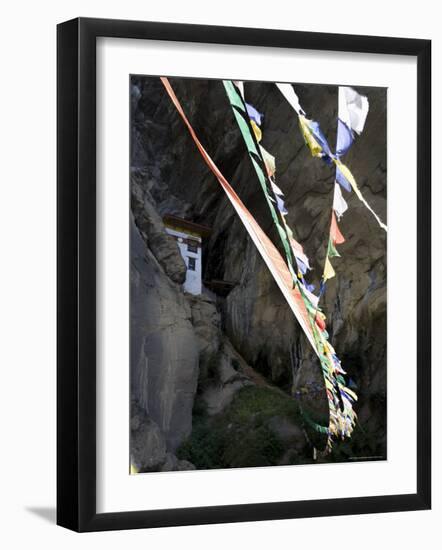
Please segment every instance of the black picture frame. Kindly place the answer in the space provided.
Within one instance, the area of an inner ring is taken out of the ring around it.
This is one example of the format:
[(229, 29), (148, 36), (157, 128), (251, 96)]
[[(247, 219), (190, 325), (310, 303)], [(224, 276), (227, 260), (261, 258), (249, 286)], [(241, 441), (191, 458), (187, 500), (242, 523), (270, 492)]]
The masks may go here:
[[(78, 532), (293, 518), (419, 510), (429, 509), (431, 505), (431, 383), (430, 363), (431, 255), (431, 40), (331, 34), (167, 23), (80, 18), (57, 25), (58, 58), (57, 63), (58, 214), (57, 313), (58, 324), (57, 351), (57, 524)], [(109, 37), (221, 44), (293, 48), (331, 51), (404, 55), (417, 57), (417, 290), (417, 492), (413, 494), (235, 505), (109, 513), (96, 513), (96, 163), (96, 37)]]

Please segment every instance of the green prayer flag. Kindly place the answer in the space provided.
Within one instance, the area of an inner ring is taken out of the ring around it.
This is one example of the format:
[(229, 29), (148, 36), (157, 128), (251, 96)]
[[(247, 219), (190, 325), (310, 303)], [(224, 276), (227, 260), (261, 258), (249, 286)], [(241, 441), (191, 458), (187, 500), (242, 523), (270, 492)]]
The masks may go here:
[(328, 257), (340, 257), (340, 255), (334, 245), (331, 238), (329, 240), (327, 253)]

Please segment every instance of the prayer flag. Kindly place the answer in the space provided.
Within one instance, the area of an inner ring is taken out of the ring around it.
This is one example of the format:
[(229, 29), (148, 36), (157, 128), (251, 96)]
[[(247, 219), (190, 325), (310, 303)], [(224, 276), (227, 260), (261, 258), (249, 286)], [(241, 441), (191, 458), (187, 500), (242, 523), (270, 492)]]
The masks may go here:
[(336, 168), (336, 180), (340, 183), (342, 182), (338, 180), (338, 172), (347, 183), (348, 185), (349, 183), (360, 200), (373, 215), (376, 219), (381, 228), (387, 231), (387, 226), (381, 221), (379, 217), (370, 206), (365, 199), (362, 194), (360, 190), (354, 177), (346, 165), (343, 164), (339, 159), (335, 159)]
[(257, 125), (261, 126), (262, 119), (263, 115), (256, 110), (253, 106), (247, 103), (245, 103), (246, 108), (247, 112), (248, 115), (251, 120), (254, 120)]
[(270, 177), (274, 176), (275, 172), (276, 172), (275, 157), (273, 156), (266, 150), (260, 145), (260, 150), (264, 161), (268, 176)]
[(329, 157), (333, 156), (327, 140), (324, 135), (320, 127), (319, 123), (311, 119), (309, 122), (310, 129), (316, 140), (320, 145), (322, 147), (323, 153)]
[(318, 312), (315, 318), (315, 323), (317, 324), (321, 331), (324, 331), (326, 327), (325, 322), (323, 316), (321, 316), (319, 312)]
[(333, 278), (336, 274), (332, 265), (327, 255), (326, 259), (323, 276), (323, 280), (326, 281), (329, 279)]
[(329, 240), (327, 252), (327, 256), (330, 258), (335, 257), (340, 257), (340, 255), (336, 249), (334, 244), (331, 238)]
[(311, 122), (302, 115), (298, 117), (301, 130), (305, 141), (310, 150), (312, 156), (317, 157), (322, 157), (324, 153), (321, 146), (317, 141), (314, 136), (311, 129), (309, 123)]
[(296, 112), (299, 116), (299, 114), (304, 114), (304, 113), (299, 103), (299, 100), (291, 84), (281, 83), (276, 83), (276, 85), (283, 95), (288, 102)]
[(284, 196), (284, 194), (281, 189), (277, 186), (275, 182), (271, 181), (271, 185), (272, 189), (276, 195), (283, 196)]
[(237, 80), (233, 81), (233, 82), (238, 89), (241, 96), (244, 100), (244, 85), (243, 81)]
[(339, 157), (345, 155), (350, 148), (354, 141), (353, 134), (350, 128), (339, 118), (338, 119), (337, 139), (336, 156)]
[(275, 195), (278, 209), (282, 215), (287, 215), (288, 213), (287, 209), (286, 209), (284, 201), (281, 199), (279, 195)]
[(338, 245), (344, 243), (345, 239), (341, 233), (338, 226), (335, 215), (334, 211), (332, 209), (332, 215), (330, 233), (330, 237), (334, 245)]
[(369, 103), (367, 97), (360, 94), (350, 87), (340, 86), (338, 93), (338, 116), (347, 128), (359, 134), (363, 131), (369, 108)]
[(341, 170), (340, 166), (336, 166), (336, 170), (335, 179), (338, 184), (346, 190), (346, 191), (351, 192), (352, 187), (350, 183), (347, 179), (344, 174)]
[(358, 93), (350, 87), (340, 86), (338, 92), (338, 119), (337, 142), (336, 156), (341, 157), (349, 150), (354, 140), (354, 136), (353, 132), (360, 134), (364, 127), (369, 108), (368, 99)]
[(262, 134), (261, 130), (254, 120), (252, 119), (251, 118), (250, 122), (255, 135), (256, 139), (258, 143), (260, 142), (262, 138)]
[(347, 204), (343, 197), (340, 185), (335, 182), (334, 189), (333, 208), (338, 219), (339, 220), (348, 208)]

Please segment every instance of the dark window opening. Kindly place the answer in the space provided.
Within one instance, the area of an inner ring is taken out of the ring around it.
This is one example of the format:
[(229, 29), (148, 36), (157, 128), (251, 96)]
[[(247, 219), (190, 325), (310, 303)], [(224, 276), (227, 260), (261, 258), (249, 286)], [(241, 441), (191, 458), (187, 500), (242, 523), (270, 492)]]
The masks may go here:
[(188, 269), (191, 270), (195, 271), (196, 269), (196, 259), (191, 257), (188, 257)]
[(187, 248), (188, 251), (193, 253), (197, 253), (198, 251), (198, 243), (196, 242), (192, 242), (188, 241)]

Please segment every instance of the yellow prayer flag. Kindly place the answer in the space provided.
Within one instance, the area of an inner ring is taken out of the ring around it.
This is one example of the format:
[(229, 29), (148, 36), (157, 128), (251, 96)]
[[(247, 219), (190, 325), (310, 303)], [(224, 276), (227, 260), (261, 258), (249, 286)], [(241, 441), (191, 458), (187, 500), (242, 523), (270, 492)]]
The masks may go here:
[(316, 140), (313, 135), (309, 126), (309, 122), (303, 115), (299, 115), (299, 121), (300, 127), (306, 143), (311, 151), (312, 156), (317, 157), (322, 157), (322, 148)]
[(355, 401), (359, 400), (358, 399), (357, 395), (351, 390), (347, 387), (344, 387), (344, 391)]
[(334, 161), (336, 165), (339, 169), (345, 178), (350, 184), (356, 194), (361, 201), (362, 199), (362, 195), (359, 189), (355, 179), (348, 167), (344, 164), (338, 159), (334, 159)]
[(329, 260), (329, 259), (327, 256), (324, 268), (323, 278), (324, 280), (325, 281), (334, 277), (335, 276), (335, 272), (333, 267)]
[(262, 138), (262, 134), (261, 130), (254, 120), (250, 120), (251, 125), (255, 135), (257, 141), (260, 142)]

